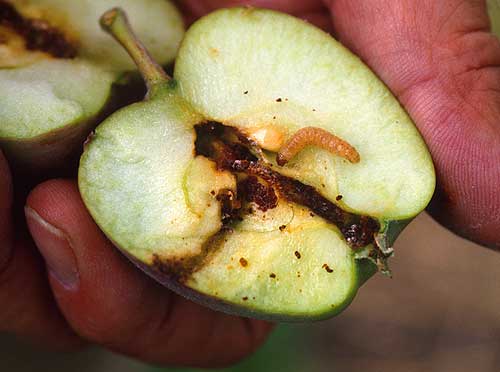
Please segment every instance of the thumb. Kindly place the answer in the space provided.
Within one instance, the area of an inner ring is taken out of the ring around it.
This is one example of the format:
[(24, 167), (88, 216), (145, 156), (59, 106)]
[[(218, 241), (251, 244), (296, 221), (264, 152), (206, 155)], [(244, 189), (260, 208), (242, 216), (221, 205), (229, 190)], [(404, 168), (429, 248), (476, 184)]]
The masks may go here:
[(128, 355), (153, 363), (198, 366), (219, 366), (233, 363), (255, 350), (265, 339), (271, 327), (267, 323), (230, 316), (212, 311), (178, 296), (154, 282), (128, 262), (101, 233), (84, 206), (75, 183), (70, 181), (52, 180), (38, 186), (29, 196), (26, 211), (31, 232), (49, 268), (51, 286), (59, 306), (65, 317), (79, 335), (88, 340)]
[(46, 280), (44, 269), (34, 248), (27, 238), (22, 239), (18, 234), (14, 234), (12, 218), (12, 197), (13, 191), (8, 164), (0, 151), (0, 332), (8, 332), (43, 345), (48, 348), (63, 349), (69, 350), (81, 346), (81, 342), (68, 327), (56, 306)]

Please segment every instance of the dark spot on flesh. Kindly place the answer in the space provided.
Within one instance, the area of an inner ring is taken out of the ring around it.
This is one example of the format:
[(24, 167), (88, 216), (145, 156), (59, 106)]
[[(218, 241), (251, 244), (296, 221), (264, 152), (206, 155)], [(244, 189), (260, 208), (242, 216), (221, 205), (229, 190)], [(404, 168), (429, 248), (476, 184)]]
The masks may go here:
[(180, 283), (185, 283), (194, 273), (198, 271), (210, 262), (211, 255), (215, 253), (223, 246), (223, 242), (228, 240), (224, 237), (230, 232), (226, 229), (222, 229), (218, 232), (209, 238), (202, 244), (200, 252), (194, 255), (168, 258), (162, 257), (157, 254), (153, 254), (151, 263), (149, 265), (138, 263), (139, 266), (151, 271), (151, 270), (160, 274), (160, 277), (166, 277), (170, 280), (176, 281)]
[(310, 217), (315, 217), (314, 213), (311, 212), (309, 213)]
[(215, 161), (219, 169), (228, 170), (234, 161), (244, 159), (250, 161), (256, 161), (257, 157), (250, 153), (248, 148), (252, 146), (257, 146), (253, 142), (231, 127), (227, 127), (219, 123), (213, 122), (209, 122), (195, 126), (196, 134), (195, 148), (198, 155), (204, 156)]
[(242, 298), (243, 301), (247, 301), (248, 299), (248, 297), (246, 296)]
[(239, 261), (239, 262), (242, 267), (246, 267), (248, 266), (248, 262), (245, 258), (241, 257)]
[(278, 98), (277, 100), (276, 98), (276, 102), (282, 102), (282, 98)]
[(337, 195), (336, 200), (337, 201), (339, 201), (343, 199), (343, 196), (341, 195)]
[(313, 112), (317, 111), (315, 110), (317, 109), (312, 109)]
[(360, 216), (357, 221), (341, 228), (341, 230), (348, 244), (352, 247), (360, 248), (372, 243), (374, 239), (374, 233), (379, 230), (380, 227), (377, 221), (366, 216)]
[(265, 185), (259, 182), (256, 176), (249, 176), (243, 180), (238, 183), (238, 192), (242, 194), (247, 202), (252, 202), (256, 204), (258, 209), (264, 212), (270, 209), (276, 208), (278, 204), (278, 198), (273, 188), (270, 186)]
[(294, 253), (297, 259), (301, 259), (301, 255), (300, 252), (296, 251)]
[(216, 198), (221, 204), (221, 218), (223, 225), (227, 225), (234, 221), (234, 220), (238, 218), (238, 211), (241, 207), (241, 203), (236, 197), (234, 191), (225, 189), (219, 191)]
[(163, 258), (155, 254), (153, 257), (152, 263), (151, 265), (154, 270), (157, 271), (173, 280), (180, 282), (185, 282), (192, 273), (195, 265), (196, 257), (194, 257), (188, 262), (182, 258)]
[(269, 277), (273, 279), (276, 278), (276, 274), (272, 273), (268, 276), (271, 276)]
[(248, 91), (245, 91), (244, 93), (245, 95), (248, 94)]
[(273, 116), (274, 121), (276, 118), (276, 116)]
[(279, 228), (280, 231), (284, 231), (285, 230), (287, 226), (285, 225), (281, 225)]
[(216, 192), (213, 190), (211, 190), (210, 193), (212, 196), (215, 196)]
[(0, 0), (0, 25), (12, 30), (21, 36), (25, 41), (25, 49), (45, 52), (56, 58), (72, 58), (76, 57), (77, 53), (76, 47), (71, 43), (61, 31), (53, 27), (46, 20), (25, 18), (10, 4), (4, 1)]
[(329, 265), (325, 263), (326, 264), (323, 264), (322, 268), (326, 270), (328, 273), (332, 273), (333, 271), (329, 266)]
[[(358, 215), (345, 211), (339, 206), (322, 195), (312, 186), (303, 183), (291, 177), (285, 176), (274, 170), (252, 153), (253, 143), (247, 139), (235, 128), (225, 126), (219, 123), (211, 122), (196, 126), (197, 139), (195, 145), (197, 153), (215, 161), (219, 169), (229, 171), (240, 176), (246, 176), (246, 181), (238, 183), (238, 198), (255, 202), (262, 211), (276, 207), (279, 201), (277, 194), (290, 202), (298, 204), (308, 208), (313, 216), (316, 215), (337, 226), (351, 248), (358, 249), (374, 242), (374, 238), (380, 227), (376, 220), (368, 216)], [(233, 205), (227, 221), (235, 221), (234, 215), (240, 212), (241, 205)]]

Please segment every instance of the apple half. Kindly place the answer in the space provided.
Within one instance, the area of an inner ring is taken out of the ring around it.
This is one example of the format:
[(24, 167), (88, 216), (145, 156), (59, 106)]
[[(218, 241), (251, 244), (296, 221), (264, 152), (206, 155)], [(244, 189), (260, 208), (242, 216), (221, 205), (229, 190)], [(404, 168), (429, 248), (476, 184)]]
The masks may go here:
[(349, 304), (364, 281), (378, 270), (388, 272), (386, 261), (392, 253), (391, 245), (406, 224), (427, 206), (435, 187), (434, 166), (425, 144), (411, 120), (385, 85), (352, 53), (326, 33), (299, 19), (273, 11), (248, 8), (234, 8), (217, 11), (197, 21), (186, 33), (176, 62), (173, 80), (149, 59), (133, 36), (123, 14), (118, 8), (106, 13), (101, 22), (126, 48), (140, 66), (150, 90), (145, 100), (118, 111), (101, 124), (88, 141), (80, 163), (79, 186), (84, 202), (98, 225), (114, 244), (149, 275), (178, 293), (213, 308), (231, 313), (266, 319), (291, 321), (326, 318), (338, 313)]
[(99, 120), (119, 105), (114, 84), (128, 71), (136, 69), (121, 47), (100, 29), (96, 21), (105, 10), (112, 6), (120, 5), (130, 13), (132, 24), (157, 60), (164, 65), (171, 62), (175, 56), (184, 31), (182, 17), (168, 0), (135, 1), (131, 0), (0, 0), (0, 146), (16, 166), (39, 172), (62, 165), (72, 153), (80, 149), (83, 141)]

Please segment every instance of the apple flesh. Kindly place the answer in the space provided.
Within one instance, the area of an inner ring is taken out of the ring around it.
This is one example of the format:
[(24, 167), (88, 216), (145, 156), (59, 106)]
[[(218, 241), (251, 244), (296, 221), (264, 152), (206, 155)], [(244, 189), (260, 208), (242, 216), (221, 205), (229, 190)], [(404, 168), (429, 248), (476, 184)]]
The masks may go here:
[[(407, 114), (383, 83), (355, 56), (328, 35), (313, 26), (295, 18), (269, 10), (233, 8), (212, 13), (194, 24), (184, 37), (175, 66), (174, 79), (169, 81), (157, 70), (152, 77), (145, 73), (150, 89), (147, 100), (119, 110), (99, 126), (86, 146), (79, 168), (79, 186), (84, 201), (94, 219), (108, 237), (138, 266), (157, 280), (180, 294), (211, 307), (231, 313), (266, 319), (291, 321), (326, 318), (338, 313), (350, 303), (359, 288), (378, 268), (387, 272), (386, 262), (393, 242), (403, 227), (427, 205), (433, 193), (435, 182), (433, 163), (424, 142)], [(345, 140), (359, 152), (360, 161), (354, 164), (337, 155), (314, 146), (308, 146), (283, 166), (276, 165), (276, 153), (298, 130), (307, 127), (321, 128)], [(111, 28), (136, 60), (141, 62), (141, 56), (124, 39), (122, 25)], [(116, 10), (106, 15), (108, 28), (119, 16)]]
[(121, 5), (130, 12), (132, 23), (158, 61), (165, 65), (173, 60), (183, 34), (183, 25), (181, 17), (172, 4), (164, 0), (151, 0), (140, 2), (128, 0), (113, 1), (109, 0), (75, 1), (51, 0), (0, 0), (0, 145), (16, 168), (22, 168), (28, 171), (41, 173), (48, 169), (61, 167), (80, 148), (84, 139), (99, 121), (122, 104), (122, 100), (128, 87), (115, 84), (128, 72), (136, 69), (124, 51), (110, 37), (100, 30), (96, 21), (102, 13), (112, 5)]

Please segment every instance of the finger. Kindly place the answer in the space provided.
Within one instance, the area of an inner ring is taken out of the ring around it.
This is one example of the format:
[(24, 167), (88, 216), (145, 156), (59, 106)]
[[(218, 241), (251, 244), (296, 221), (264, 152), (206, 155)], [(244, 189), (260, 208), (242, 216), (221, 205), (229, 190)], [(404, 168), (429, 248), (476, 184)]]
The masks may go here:
[[(224, 365), (235, 361), (250, 353), (265, 339), (270, 327), (267, 323), (234, 317), (212, 311), (177, 296), (154, 282), (128, 262), (105, 238), (94, 223), (84, 207), (75, 184), (69, 181), (50, 181), (36, 188), (28, 198), (27, 211), (30, 229), (51, 270), (51, 284), (59, 305), (65, 316), (80, 335), (87, 339), (106, 346), (114, 350), (154, 363), (199, 366), (211, 366)], [(67, 255), (64, 260), (59, 260), (54, 266), (52, 255)]]
[(73, 349), (81, 345), (81, 341), (69, 328), (57, 308), (46, 279), (44, 270), (39, 257), (35, 254), (36, 250), (32, 247), (27, 239), (23, 239), (14, 235), (12, 227), (12, 186), (9, 169), (4, 157), (0, 152), (0, 331), (12, 333), (28, 340), (52, 349)]
[(438, 189), (430, 209), (436, 219), (459, 234), (487, 246), (500, 248), (500, 213), (500, 195), (499, 190), (500, 180), (500, 42), (489, 33), (489, 24), (484, 0), (421, 0), (385, 0), (367, 1), (331, 0), (326, 2), (331, 9), (335, 31), (343, 42), (362, 58), (382, 79), (396, 95), (415, 121), (430, 148), (436, 167), (438, 182)]
[(183, 11), (186, 16), (188, 23), (192, 22), (196, 19), (216, 9), (235, 6), (250, 6), (266, 8), (277, 10), (291, 14), (304, 19), (329, 32), (331, 31), (331, 20), (325, 6), (321, 0), (312, 0), (308, 1), (298, 0), (207, 0), (185, 0), (176, 2)]

